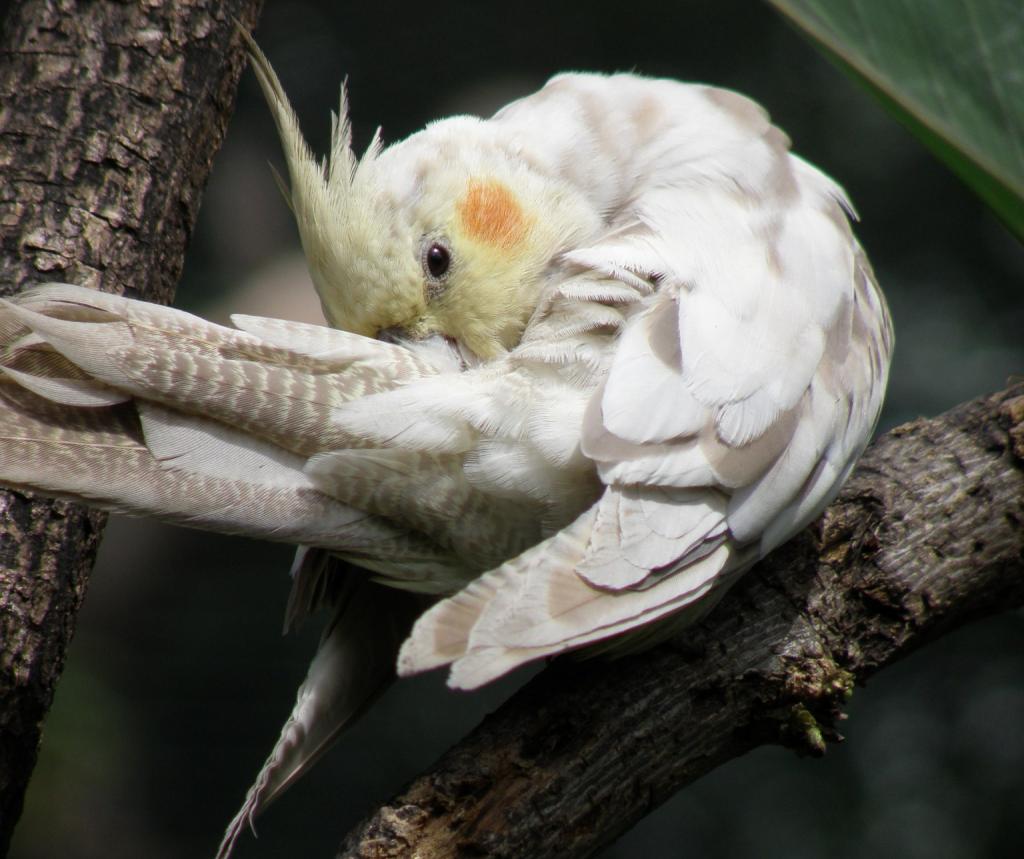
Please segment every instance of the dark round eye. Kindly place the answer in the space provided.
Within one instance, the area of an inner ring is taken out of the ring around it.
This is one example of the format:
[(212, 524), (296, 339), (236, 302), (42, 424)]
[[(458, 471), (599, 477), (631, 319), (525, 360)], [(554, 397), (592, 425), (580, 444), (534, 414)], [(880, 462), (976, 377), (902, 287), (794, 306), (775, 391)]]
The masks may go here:
[(450, 269), (451, 257), (449, 249), (442, 242), (434, 241), (428, 245), (424, 253), (424, 265), (427, 273), (433, 280), (438, 281), (444, 279)]

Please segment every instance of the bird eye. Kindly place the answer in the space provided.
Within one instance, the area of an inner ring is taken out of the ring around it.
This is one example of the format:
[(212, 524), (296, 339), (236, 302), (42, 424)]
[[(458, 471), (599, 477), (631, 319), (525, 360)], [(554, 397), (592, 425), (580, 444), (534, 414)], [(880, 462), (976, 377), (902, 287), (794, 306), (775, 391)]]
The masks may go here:
[(423, 267), (429, 279), (435, 283), (440, 283), (445, 279), (449, 272), (451, 264), (451, 251), (444, 242), (434, 239), (425, 246), (423, 254)]

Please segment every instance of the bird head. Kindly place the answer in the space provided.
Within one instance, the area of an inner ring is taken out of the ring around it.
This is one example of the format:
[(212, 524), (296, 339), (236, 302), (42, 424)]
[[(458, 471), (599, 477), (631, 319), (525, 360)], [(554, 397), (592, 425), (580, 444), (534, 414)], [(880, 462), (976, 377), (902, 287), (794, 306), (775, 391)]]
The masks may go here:
[(294, 214), (311, 274), (329, 325), (367, 336), (396, 340), (420, 340), (440, 335), (482, 360), (495, 357), (516, 344), (535, 306), (546, 277), (562, 252), (596, 227), (593, 211), (579, 192), (519, 155), (514, 141), (502, 140), (488, 123), (466, 116), (441, 121), (384, 150), (377, 135), (361, 159), (353, 154), (344, 88), (339, 113), (333, 116), (331, 154), (322, 163), (313, 156), (278, 80), (265, 57), (252, 45), (253, 64), (277, 124), (288, 165), (291, 186), (284, 189)]

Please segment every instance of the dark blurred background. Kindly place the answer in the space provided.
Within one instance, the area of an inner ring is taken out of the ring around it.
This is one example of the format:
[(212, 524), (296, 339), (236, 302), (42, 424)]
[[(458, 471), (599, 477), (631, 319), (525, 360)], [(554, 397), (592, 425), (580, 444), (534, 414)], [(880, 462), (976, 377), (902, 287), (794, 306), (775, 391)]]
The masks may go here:
[[(863, 219), (858, 229), (894, 311), (898, 346), (882, 429), (1001, 387), (1024, 368), (1024, 252), (977, 200), (864, 93), (833, 68), (764, 4), (738, 1), (550, 4), (268, 2), (257, 37), (272, 60), (315, 148), (323, 152), (340, 81), (348, 76), (357, 149), (365, 145), (377, 123), (392, 142), (438, 117), (458, 112), (487, 114), (561, 70), (631, 70), (735, 88), (761, 101), (793, 139), (796, 150), (844, 184)], [(283, 723), (316, 641), (316, 631), (280, 638), (291, 549), (117, 519), (111, 523), (44, 738), (43, 752), (11, 854), (18, 859), (210, 856)], [(1024, 836), (1024, 621), (1014, 612), (961, 630), (889, 670), (853, 696), (844, 743), (816, 762), (768, 747), (727, 765), (674, 798), (605, 852), (605, 857), (1018, 857)], [(437, 673), (397, 685), (318, 767), (260, 820), (260, 839), (242, 838), (237, 857), (331, 856), (342, 832), (429, 763), (524, 680), (523, 673), (477, 694), (448, 693)], [(315, 318), (316, 304), (298, 253), (297, 238), (266, 162), (280, 163), (276, 136), (251, 73), (245, 76), (227, 142), (215, 165), (177, 303), (220, 320), (231, 311)]]

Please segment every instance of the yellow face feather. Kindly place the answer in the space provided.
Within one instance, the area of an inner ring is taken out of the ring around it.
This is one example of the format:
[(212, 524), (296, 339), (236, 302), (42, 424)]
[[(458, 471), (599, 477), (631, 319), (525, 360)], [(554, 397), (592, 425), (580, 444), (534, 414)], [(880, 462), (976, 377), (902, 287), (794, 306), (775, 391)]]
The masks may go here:
[(453, 258), (449, 282), (428, 309), (427, 320), (437, 332), (457, 339), (481, 358), (491, 358), (517, 343), (536, 298), (536, 290), (529, 287), (537, 282), (537, 270), (550, 259), (551, 251), (540, 238), (537, 215), (526, 209), (517, 196), (506, 184), (493, 177), (475, 177), (468, 180), (464, 193), (454, 202), (454, 216), (446, 231)]

